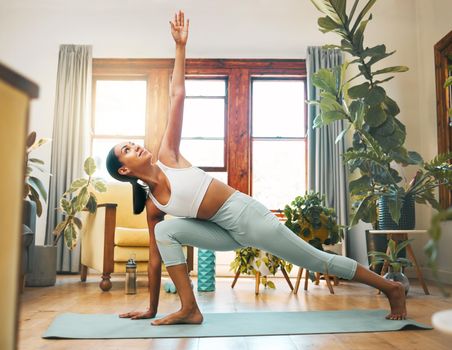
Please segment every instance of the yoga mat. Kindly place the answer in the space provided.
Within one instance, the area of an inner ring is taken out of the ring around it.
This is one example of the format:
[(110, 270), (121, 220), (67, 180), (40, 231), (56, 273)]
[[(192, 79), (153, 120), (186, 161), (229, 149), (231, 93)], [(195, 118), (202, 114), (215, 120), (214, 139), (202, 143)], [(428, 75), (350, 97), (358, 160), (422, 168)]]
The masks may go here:
[(391, 321), (385, 319), (386, 310), (348, 310), (344, 311), (275, 312), (246, 312), (224, 313), (205, 313), (203, 325), (177, 325), (155, 326), (150, 325), (150, 319), (142, 320), (133, 320), (120, 318), (115, 314), (85, 314), (67, 313), (57, 316), (44, 334), (43, 338), (103, 339), (130, 338), (170, 338), (248, 336), (310, 334), (394, 331), (407, 328), (414, 329), (432, 329), (432, 327), (410, 320)]

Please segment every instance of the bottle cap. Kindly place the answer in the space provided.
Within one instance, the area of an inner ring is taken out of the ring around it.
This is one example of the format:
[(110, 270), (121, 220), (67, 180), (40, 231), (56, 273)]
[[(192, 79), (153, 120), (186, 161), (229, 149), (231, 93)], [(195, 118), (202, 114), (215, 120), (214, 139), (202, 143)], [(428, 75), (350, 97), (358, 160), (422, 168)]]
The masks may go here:
[(135, 258), (135, 254), (131, 255), (134, 257), (129, 258), (129, 260), (127, 262), (126, 267), (131, 268), (136, 268), (137, 265), (134, 259)]

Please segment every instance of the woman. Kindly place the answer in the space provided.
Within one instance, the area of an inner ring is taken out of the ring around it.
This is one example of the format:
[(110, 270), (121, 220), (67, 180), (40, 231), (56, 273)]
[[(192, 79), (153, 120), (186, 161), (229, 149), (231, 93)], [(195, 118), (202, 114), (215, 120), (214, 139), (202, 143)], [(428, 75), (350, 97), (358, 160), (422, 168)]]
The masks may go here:
[[(190, 245), (206, 249), (225, 251), (252, 246), (274, 254), (296, 265), (305, 267), (312, 271), (327, 273), (367, 284), (379, 289), (388, 297), (391, 309), (388, 319), (405, 319), (406, 313), (404, 287), (399, 283), (389, 281), (361, 266), (351, 259), (323, 252), (313, 247), (295, 235), (286, 227), (264, 206), (252, 198), (215, 179), (200, 169), (192, 166), (179, 152), (181, 137), (185, 91), (185, 48), (188, 36), (189, 20), (185, 21), (183, 12), (179, 11), (170, 23), (172, 35), (177, 46), (171, 86), (170, 111), (168, 123), (158, 154), (153, 154), (143, 147), (130, 143), (116, 145), (107, 156), (107, 168), (111, 175), (119, 181), (129, 181), (133, 185), (135, 214), (146, 208), (150, 237), (150, 260), (149, 264), (150, 306), (145, 312), (130, 312), (119, 316), (135, 319), (154, 318), (157, 312), (160, 284), (162, 259), (181, 299), (181, 309), (161, 319), (153, 320), (152, 325), (187, 323), (199, 325), (203, 320), (192, 290), (181, 245)], [(182, 218), (163, 221), (165, 213)]]

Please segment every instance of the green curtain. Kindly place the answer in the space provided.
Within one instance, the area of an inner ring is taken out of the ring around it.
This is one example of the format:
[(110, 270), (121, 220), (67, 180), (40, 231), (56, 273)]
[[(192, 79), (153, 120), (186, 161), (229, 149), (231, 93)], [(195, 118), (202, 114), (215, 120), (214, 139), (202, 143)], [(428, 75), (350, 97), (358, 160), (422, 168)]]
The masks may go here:
[[(338, 222), (344, 225), (348, 224), (348, 187), (347, 172), (340, 155), (345, 151), (344, 139), (337, 143), (334, 142), (336, 138), (344, 128), (344, 122), (341, 120), (321, 128), (312, 128), (314, 119), (319, 113), (319, 105), (310, 105), (308, 111), (308, 189), (319, 192), (326, 195), (327, 205), (335, 209), (338, 217)], [(325, 49), (321, 47), (308, 47), (306, 62), (307, 68), (308, 100), (319, 100), (320, 90), (313, 85), (311, 79), (312, 75), (319, 70), (325, 68), (332, 68), (343, 63), (343, 59), (341, 51), (337, 49)]]
[[(92, 48), (88, 45), (60, 45), (55, 100), (51, 161), (51, 172), (48, 203), (47, 222), (46, 244), (52, 244), (53, 238), (53, 230), (58, 223), (62, 221), (62, 213), (54, 209), (59, 206), (59, 201), (63, 194), (67, 190), (74, 179), (83, 176), (83, 162), (89, 152), (90, 111), (92, 68)], [(59, 241), (57, 255), (57, 272), (78, 272), (80, 265), (80, 243), (71, 252), (66, 248), (62, 236)]]

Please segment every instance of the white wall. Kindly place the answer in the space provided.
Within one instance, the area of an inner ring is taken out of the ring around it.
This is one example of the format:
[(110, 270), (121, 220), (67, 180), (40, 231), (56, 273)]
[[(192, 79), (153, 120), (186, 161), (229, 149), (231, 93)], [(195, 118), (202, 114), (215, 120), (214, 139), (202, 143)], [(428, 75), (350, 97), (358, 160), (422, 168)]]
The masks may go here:
[[(137, 0), (125, 2), (121, 0), (80, 1), (74, 2), (51, 0), (42, 1), (26, 0), (0, 0), (0, 61), (14, 68), (38, 83), (41, 89), (40, 99), (32, 104), (30, 129), (36, 130), (41, 137), (52, 137), (52, 129), (58, 48), (60, 44), (92, 44), (94, 57), (156, 58), (173, 56), (173, 47), (168, 21), (176, 9), (183, 8), (192, 22), (187, 56), (193, 58), (304, 58), (307, 46), (338, 42), (337, 36), (330, 34), (326, 35), (319, 32), (316, 24), (319, 14), (309, 0), (196, 0)], [(383, 64), (407, 65), (411, 69), (387, 84), (388, 93), (397, 100), (402, 110), (401, 119), (407, 126), (409, 148), (418, 151), (428, 159), (435, 153), (436, 145), (433, 56), (432, 46), (448, 31), (451, 22), (447, 15), (452, 12), (452, 2), (448, 0), (387, 0), (378, 2), (373, 11), (374, 19), (368, 26), (366, 41), (367, 46), (385, 43), (390, 51), (396, 49), (397, 53)], [(431, 212), (425, 208), (418, 208), (418, 228), (427, 228)], [(38, 220), (38, 243), (44, 242), (45, 218)], [(50, 145), (35, 153), (50, 164)]]

